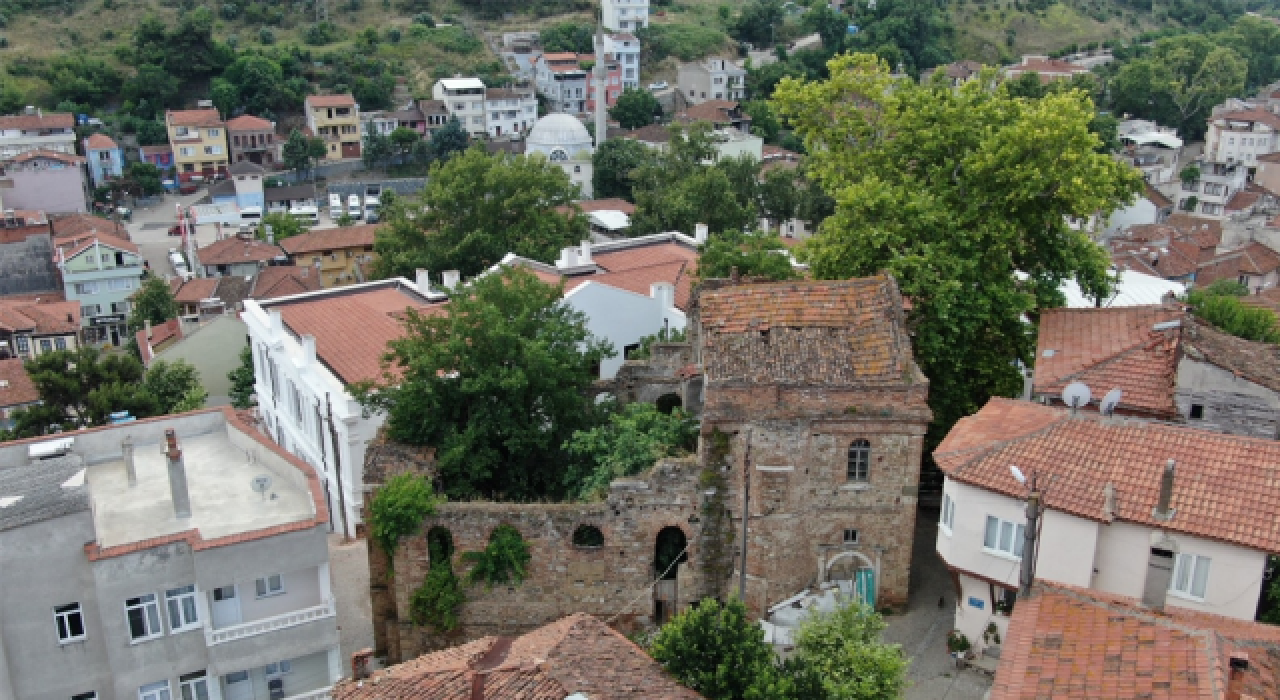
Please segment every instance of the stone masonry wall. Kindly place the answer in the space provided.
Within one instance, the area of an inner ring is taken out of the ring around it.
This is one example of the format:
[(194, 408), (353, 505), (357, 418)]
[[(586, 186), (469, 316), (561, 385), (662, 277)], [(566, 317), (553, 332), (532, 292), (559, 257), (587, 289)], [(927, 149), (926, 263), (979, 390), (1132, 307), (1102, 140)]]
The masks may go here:
[[(1280, 413), (1263, 398), (1234, 392), (1178, 389), (1175, 394), (1174, 400), (1180, 414), (1186, 418), (1187, 426), (1239, 435), (1268, 439), (1277, 439), (1280, 435)], [(1201, 405), (1203, 417), (1199, 419), (1190, 419), (1192, 405)]]

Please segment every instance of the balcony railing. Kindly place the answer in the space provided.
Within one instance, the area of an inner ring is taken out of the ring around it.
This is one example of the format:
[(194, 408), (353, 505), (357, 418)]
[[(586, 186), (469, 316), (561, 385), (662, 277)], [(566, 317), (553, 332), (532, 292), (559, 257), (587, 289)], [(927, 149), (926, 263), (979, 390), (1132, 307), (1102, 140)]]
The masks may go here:
[(287, 696), (284, 700), (330, 700), (332, 697), (332, 686), (323, 688), (296, 695)]
[(216, 630), (206, 628), (206, 639), (210, 646), (300, 625), (335, 615), (334, 602), (330, 599), (319, 605)]

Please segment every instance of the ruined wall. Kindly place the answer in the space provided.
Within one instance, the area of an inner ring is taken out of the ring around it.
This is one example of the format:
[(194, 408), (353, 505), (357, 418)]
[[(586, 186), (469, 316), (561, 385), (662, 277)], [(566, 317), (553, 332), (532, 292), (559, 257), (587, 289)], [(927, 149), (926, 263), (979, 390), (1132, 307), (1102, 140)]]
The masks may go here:
[(0, 244), (0, 296), (58, 291), (62, 288), (53, 260), (53, 249), (50, 236), (46, 233), (31, 235), (20, 241)]

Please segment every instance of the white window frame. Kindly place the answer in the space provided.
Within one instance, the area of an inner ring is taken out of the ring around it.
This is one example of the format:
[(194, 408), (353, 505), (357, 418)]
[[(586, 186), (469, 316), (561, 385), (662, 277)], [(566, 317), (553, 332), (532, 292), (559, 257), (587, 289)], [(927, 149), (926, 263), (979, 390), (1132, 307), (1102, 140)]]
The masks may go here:
[[(1169, 593), (1177, 597), (1204, 602), (1211, 566), (1211, 558), (1206, 556), (1187, 553), (1177, 553), (1169, 586)], [(1199, 579), (1199, 591), (1197, 594), (1197, 579)]]
[(955, 510), (955, 503), (948, 493), (944, 492), (943, 496), (941, 516), (939, 526), (942, 531), (950, 537), (953, 533), (953, 526)]
[(288, 659), (273, 663), (269, 663), (264, 666), (264, 672), (267, 679), (274, 679), (291, 673), (291, 660), (286, 660)]
[[(983, 531), (983, 550), (988, 553), (1000, 557), (1020, 560), (1025, 540), (1025, 524), (1016, 523), (988, 514)], [(1001, 547), (1006, 532), (1012, 536), (1008, 549)], [(994, 538), (989, 538), (993, 521), (996, 527)], [(989, 544), (989, 539), (994, 540)]]
[(168, 680), (164, 680), (142, 686), (138, 689), (138, 700), (172, 700), (172, 693), (170, 684)]
[[(55, 625), (60, 644), (67, 644), (85, 640), (87, 636), (87, 632), (83, 610), (79, 602), (75, 602), (54, 607)], [(80, 631), (78, 635), (71, 633), (71, 621), (73, 617), (78, 618)]]
[[(210, 686), (207, 671), (199, 671), (179, 677), (179, 700), (208, 700), (212, 697), (210, 691)], [(198, 692), (203, 687), (203, 696)]]
[(287, 592), (283, 584), (283, 578), (282, 574), (275, 574), (260, 578), (255, 581), (255, 593), (257, 598), (264, 598), (278, 595), (282, 595)]
[[(126, 620), (126, 627), (134, 644), (155, 639), (164, 636), (164, 628), (161, 620), (157, 596), (153, 593), (144, 593), (130, 599), (126, 599), (124, 604)], [(148, 633), (144, 636), (134, 637), (129, 617), (130, 611), (137, 609), (143, 611), (143, 621)], [(140, 601), (135, 604), (130, 604), (130, 600)]]
[[(201, 624), (197, 599), (198, 593), (194, 583), (166, 590), (165, 595), (166, 610), (169, 618), (170, 632), (175, 633), (199, 628)], [(186, 607), (186, 603), (190, 605), (189, 611)]]

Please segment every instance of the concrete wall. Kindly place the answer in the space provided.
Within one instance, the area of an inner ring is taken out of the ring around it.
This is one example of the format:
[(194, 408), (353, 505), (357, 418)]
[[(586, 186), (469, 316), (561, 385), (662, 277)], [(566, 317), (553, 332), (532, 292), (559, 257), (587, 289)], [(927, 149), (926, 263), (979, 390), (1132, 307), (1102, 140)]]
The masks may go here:
[[(280, 572), (283, 588), (283, 593), (257, 597), (255, 581), (247, 581), (239, 583), (237, 592), (240, 603), (242, 622), (249, 622), (274, 616), (295, 610), (316, 606), (321, 603), (319, 574), (317, 566), (304, 569)], [(255, 578), (262, 578), (278, 572), (271, 572)]]
[(566, 303), (586, 316), (586, 327), (594, 336), (611, 342), (617, 356), (602, 361), (600, 377), (606, 379), (614, 377), (624, 360), (623, 349), (628, 345), (638, 343), (642, 337), (656, 334), (666, 326), (673, 330), (684, 330), (687, 316), (677, 308), (665, 304), (659, 299), (588, 281), (564, 295)]
[[(1175, 398), (1179, 412), (1192, 426), (1239, 435), (1275, 439), (1280, 435), (1280, 393), (1250, 381), (1209, 363), (1184, 357), (1179, 361)], [(1190, 418), (1192, 405), (1202, 406), (1202, 418), (1196, 421)]]
[(0, 296), (60, 290), (60, 285), (53, 259), (53, 249), (50, 234), (44, 233), (29, 236), (20, 242), (0, 244)]
[(1129, 226), (1141, 224), (1151, 224), (1158, 223), (1159, 211), (1153, 203), (1144, 197), (1139, 197), (1135, 203), (1116, 211), (1108, 218), (1104, 233), (1110, 235)]
[(7, 208), (40, 210), (50, 213), (86, 212), (86, 174), (79, 165), (39, 170), (11, 170), (7, 178), (13, 181), (13, 187), (4, 191), (4, 204)]

